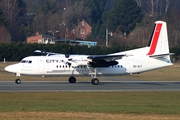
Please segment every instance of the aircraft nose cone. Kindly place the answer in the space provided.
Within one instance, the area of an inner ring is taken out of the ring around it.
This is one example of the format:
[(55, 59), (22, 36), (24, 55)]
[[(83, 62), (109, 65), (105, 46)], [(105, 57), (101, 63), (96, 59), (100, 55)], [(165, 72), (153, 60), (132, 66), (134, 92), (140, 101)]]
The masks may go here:
[(18, 68), (14, 65), (10, 65), (6, 67), (5, 66), (5, 71), (10, 72), (15, 72), (17, 69)]
[(6, 68), (5, 66), (5, 71), (6, 71), (10, 72), (11, 70), (11, 66), (7, 66)]

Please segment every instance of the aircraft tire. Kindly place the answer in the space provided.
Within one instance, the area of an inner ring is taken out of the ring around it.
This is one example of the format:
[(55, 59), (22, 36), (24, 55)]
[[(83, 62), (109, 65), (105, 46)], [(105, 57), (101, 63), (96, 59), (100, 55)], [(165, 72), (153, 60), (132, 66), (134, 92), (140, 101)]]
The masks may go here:
[(69, 79), (69, 83), (76, 83), (76, 78), (73, 76), (72, 75)]
[(16, 79), (15, 82), (16, 84), (20, 84), (21, 82), (21, 80), (20, 79)]
[(91, 81), (92, 84), (94, 85), (98, 85), (99, 84), (99, 80), (97, 78), (93, 78)]

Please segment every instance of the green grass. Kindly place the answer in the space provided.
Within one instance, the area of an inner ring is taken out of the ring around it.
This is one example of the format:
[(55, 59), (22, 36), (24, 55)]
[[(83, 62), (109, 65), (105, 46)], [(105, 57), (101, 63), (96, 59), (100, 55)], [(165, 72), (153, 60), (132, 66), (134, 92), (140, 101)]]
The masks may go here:
[(0, 112), (13, 112), (17, 111), (24, 112), (34, 112), (32, 111), (39, 112), (43, 111), (54, 112), (84, 112), (97, 113), (95, 112), (102, 113), (110, 113), (114, 114), (123, 113), (148, 114), (180, 114), (180, 92), (61, 92), (53, 93), (55, 92), (30, 93), (0, 93)]

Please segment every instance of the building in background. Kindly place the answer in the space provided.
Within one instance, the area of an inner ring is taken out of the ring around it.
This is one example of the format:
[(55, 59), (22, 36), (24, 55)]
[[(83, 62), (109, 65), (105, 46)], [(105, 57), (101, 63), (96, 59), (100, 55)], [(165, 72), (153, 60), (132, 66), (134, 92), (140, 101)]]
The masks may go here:
[(58, 37), (53, 35), (42, 34), (38, 34), (40, 33), (38, 32), (37, 31), (35, 36), (31, 36), (27, 38), (27, 43), (31, 43), (46, 44), (54, 44), (58, 42), (63, 43), (67, 43), (73, 45), (79, 45), (96, 46), (97, 44), (97, 42), (89, 41), (85, 41), (85, 40), (91, 33), (91, 29), (92, 29), (90, 25), (84, 20), (82, 20), (73, 30), (69, 32), (65, 30), (66, 33), (61, 34), (65, 36)]
[(43, 34), (39, 34), (39, 31), (38, 33), (37, 31), (35, 36), (31, 36), (27, 38), (27, 43), (32, 43), (45, 44), (55, 44), (55, 39), (56, 41), (57, 37), (49, 35)]
[(84, 20), (82, 20), (82, 21), (78, 23), (78, 24), (74, 29), (69, 32), (68, 31), (67, 38), (71, 39), (86, 40), (86, 39), (91, 33), (92, 27)]

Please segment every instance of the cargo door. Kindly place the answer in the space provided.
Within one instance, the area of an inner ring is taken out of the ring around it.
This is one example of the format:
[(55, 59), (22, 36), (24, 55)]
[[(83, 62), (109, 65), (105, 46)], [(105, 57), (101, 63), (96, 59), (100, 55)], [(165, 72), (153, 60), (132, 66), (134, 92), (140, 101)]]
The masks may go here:
[(125, 64), (126, 68), (126, 73), (131, 73), (131, 71), (130, 64), (128, 63)]

